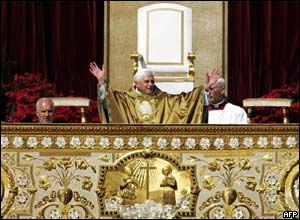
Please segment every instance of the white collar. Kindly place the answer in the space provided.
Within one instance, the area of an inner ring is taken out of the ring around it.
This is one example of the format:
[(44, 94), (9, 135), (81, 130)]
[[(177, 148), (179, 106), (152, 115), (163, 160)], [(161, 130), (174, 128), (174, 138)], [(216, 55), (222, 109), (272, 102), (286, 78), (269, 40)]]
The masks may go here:
[[(143, 94), (139, 91), (137, 87), (133, 87), (135, 88), (135, 92), (140, 95), (145, 95)], [(152, 95), (155, 89), (155, 87), (154, 87), (152, 92), (150, 92), (152, 93), (148, 95)]]
[(219, 108), (219, 106), (225, 102), (225, 101), (224, 97), (220, 102), (216, 103), (210, 103), (210, 105), (211, 105), (215, 108)]
[(135, 87), (135, 89), (136, 93), (141, 94), (143, 94), (138, 90), (139, 89)]

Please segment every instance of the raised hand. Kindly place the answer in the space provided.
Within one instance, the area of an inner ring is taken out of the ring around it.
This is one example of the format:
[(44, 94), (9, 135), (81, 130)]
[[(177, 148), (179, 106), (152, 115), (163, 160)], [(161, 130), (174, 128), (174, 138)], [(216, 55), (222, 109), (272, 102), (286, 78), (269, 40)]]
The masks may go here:
[(103, 63), (102, 68), (101, 70), (97, 65), (96, 62), (91, 62), (90, 65), (89, 70), (97, 79), (100, 84), (103, 84), (105, 79), (105, 68)]
[(221, 76), (221, 72), (217, 69), (213, 69), (213, 70), (210, 74), (206, 73), (205, 87), (208, 89), (210, 88), (210, 86), (214, 84)]

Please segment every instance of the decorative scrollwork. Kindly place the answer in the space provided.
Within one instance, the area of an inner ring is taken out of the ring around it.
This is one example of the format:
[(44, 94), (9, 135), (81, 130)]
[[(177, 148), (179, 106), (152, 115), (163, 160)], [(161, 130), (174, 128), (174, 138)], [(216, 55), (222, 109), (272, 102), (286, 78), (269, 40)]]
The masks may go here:
[[(22, 158), (27, 161), (38, 160), (43, 161), (43, 164), (36, 167), (35, 175), (39, 177), (39, 188), (46, 191), (50, 188), (52, 183), (57, 183), (61, 187), (56, 191), (52, 191), (50, 195), (45, 197), (35, 205), (35, 208), (40, 208), (36, 216), (39, 218), (94, 218), (88, 208), (89, 206), (92, 210), (95, 206), (86, 198), (80, 195), (77, 191), (73, 192), (71, 184), (74, 180), (80, 182), (83, 190), (90, 191), (93, 185), (90, 175), (88, 176), (77, 174), (77, 171), (91, 169), (95, 174), (97, 169), (85, 159), (79, 158), (64, 157), (60, 158), (52, 157), (46, 160), (35, 157), (31, 155), (25, 154)], [(75, 202), (79, 202), (82, 204), (71, 204), (73, 198)], [(42, 171), (49, 172), (49, 174), (41, 175)], [(55, 205), (56, 198), (60, 203)]]
[[(255, 201), (246, 196), (242, 192), (238, 192), (235, 187), (238, 184), (244, 183), (245, 190), (255, 191), (257, 184), (256, 178), (251, 174), (247, 174), (248, 172), (253, 170), (259, 173), (260, 171), (259, 167), (254, 165), (254, 160), (250, 160), (245, 158), (224, 158), (226, 159), (217, 158), (209, 162), (190, 155), (188, 159), (194, 163), (201, 162), (199, 174), (203, 177), (203, 188), (210, 191), (212, 190), (221, 184), (225, 187), (222, 191), (217, 191), (212, 198), (210, 197), (200, 205), (199, 209), (204, 211), (201, 217), (204, 218), (217, 218), (221, 217), (228, 218), (235, 218), (239, 215), (248, 216), (251, 218), (255, 218), (256, 216), (255, 212), (251, 208), (251, 206), (257, 209), (258, 207)], [(261, 158), (266, 161), (270, 161), (273, 159), (267, 155)], [(207, 170), (213, 174), (208, 175), (204, 175)], [(222, 200), (225, 204), (218, 204)], [(240, 207), (245, 207), (243, 212)]]
[[(5, 218), (4, 217), (10, 210), (14, 202), (15, 198), (18, 193), (18, 187), (16, 186), (13, 174), (8, 165), (1, 160), (1, 218)], [(2, 203), (4, 204), (2, 207)]]

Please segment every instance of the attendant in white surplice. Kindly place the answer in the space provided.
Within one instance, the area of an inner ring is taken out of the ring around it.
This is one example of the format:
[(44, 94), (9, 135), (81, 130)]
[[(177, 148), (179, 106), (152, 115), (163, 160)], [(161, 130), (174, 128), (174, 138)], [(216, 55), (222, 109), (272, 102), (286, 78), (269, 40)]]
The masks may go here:
[(208, 88), (208, 99), (209, 103), (208, 110), (208, 124), (247, 124), (247, 115), (244, 109), (240, 107), (227, 102), (225, 96), (225, 79), (220, 77), (217, 81)]
[[(122, 92), (106, 88), (105, 81), (105, 69), (103, 65), (101, 70), (95, 62), (90, 62), (90, 72), (97, 78), (99, 83), (98, 88), (98, 105), (100, 116), (104, 123), (168, 123), (199, 123), (220, 124), (247, 124), (247, 116), (244, 109), (226, 102), (225, 99), (225, 86), (224, 79), (220, 77), (220, 70), (214, 69), (210, 74), (206, 73), (206, 78), (205, 87), (201, 86), (194, 88), (190, 93), (183, 93), (176, 95), (172, 95), (162, 91), (155, 85), (154, 73), (147, 69), (142, 69), (135, 74), (134, 81), (134, 87), (126, 92)], [(211, 108), (214, 105), (216, 109)]]

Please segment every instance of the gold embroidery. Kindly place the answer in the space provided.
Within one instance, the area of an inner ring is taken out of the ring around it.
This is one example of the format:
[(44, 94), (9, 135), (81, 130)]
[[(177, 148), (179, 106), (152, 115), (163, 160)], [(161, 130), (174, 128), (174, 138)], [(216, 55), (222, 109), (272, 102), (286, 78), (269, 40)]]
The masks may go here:
[(138, 114), (138, 118), (140, 122), (146, 124), (153, 123), (154, 123), (155, 109), (154, 101), (153, 99), (148, 101), (144, 100), (135, 99), (135, 106)]

